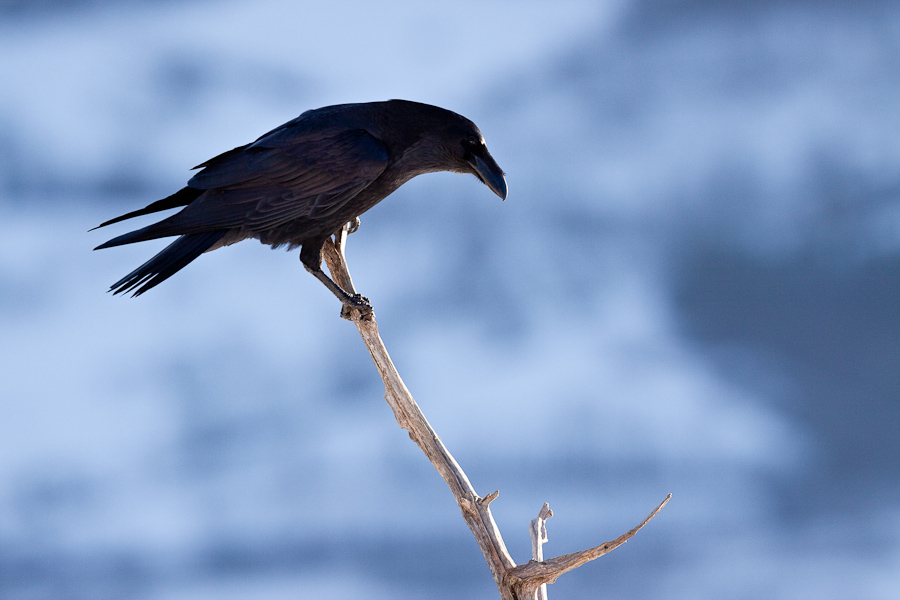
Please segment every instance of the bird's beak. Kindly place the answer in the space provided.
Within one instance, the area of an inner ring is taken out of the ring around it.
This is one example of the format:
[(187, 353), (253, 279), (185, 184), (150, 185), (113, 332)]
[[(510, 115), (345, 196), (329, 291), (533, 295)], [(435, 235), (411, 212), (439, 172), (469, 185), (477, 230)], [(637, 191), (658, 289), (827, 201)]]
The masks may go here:
[(490, 154), (486, 152), (484, 157), (475, 156), (471, 163), (476, 173), (485, 185), (503, 200), (507, 198), (508, 189), (504, 174), (502, 170)]

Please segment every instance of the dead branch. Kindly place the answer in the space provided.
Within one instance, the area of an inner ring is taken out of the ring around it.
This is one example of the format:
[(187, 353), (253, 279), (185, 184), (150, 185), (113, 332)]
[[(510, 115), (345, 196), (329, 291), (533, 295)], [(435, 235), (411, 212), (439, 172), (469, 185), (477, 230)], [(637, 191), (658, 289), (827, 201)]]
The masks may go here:
[(657, 507), (637, 526), (615, 539), (590, 549), (560, 556), (546, 561), (533, 560), (512, 569), (507, 573), (512, 587), (521, 587), (523, 591), (522, 598), (541, 598), (535, 595), (543, 585), (554, 583), (559, 576), (601, 556), (613, 550), (626, 542), (650, 521), (667, 503), (671, 497), (669, 493), (661, 504)]
[[(546, 504), (532, 524), (533, 560), (519, 567), (511, 558), (489, 508), (490, 503), (498, 497), (499, 490), (485, 497), (478, 496), (463, 470), (446, 448), (421, 411), (403, 382), (392, 362), (379, 334), (374, 314), (362, 316), (356, 308), (341, 312), (343, 317), (354, 322), (383, 380), (385, 387), (385, 398), (390, 406), (400, 427), (408, 431), (410, 437), (422, 450), (450, 488), (466, 521), (485, 557), (503, 600), (536, 600), (543, 589), (541, 600), (546, 600), (546, 584), (553, 583), (560, 575), (609, 552), (629, 539), (658, 513), (670, 498), (671, 494), (638, 526), (614, 540), (591, 549), (543, 561), (542, 544), (547, 541), (545, 522), (553, 513)], [(334, 281), (349, 294), (356, 293), (347, 267), (344, 253), (346, 238), (352, 224), (347, 224), (334, 240), (326, 242), (323, 252), (323, 257)]]
[[(543, 544), (549, 541), (546, 528), (546, 520), (553, 516), (553, 511), (549, 508), (549, 504), (545, 502), (537, 517), (530, 522), (530, 535), (532, 543), (532, 560), (542, 564), (543, 561)], [(547, 600), (546, 582), (537, 588), (535, 596), (535, 600)]]

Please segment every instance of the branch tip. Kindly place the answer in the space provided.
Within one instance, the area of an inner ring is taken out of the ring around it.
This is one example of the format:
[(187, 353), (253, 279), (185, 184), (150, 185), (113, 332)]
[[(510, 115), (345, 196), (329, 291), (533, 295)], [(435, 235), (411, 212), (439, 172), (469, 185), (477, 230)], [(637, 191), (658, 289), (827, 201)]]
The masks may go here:
[(484, 497), (479, 499), (479, 503), (485, 506), (489, 506), (492, 502), (498, 498), (499, 494), (499, 490), (497, 490), (491, 493)]
[(640, 523), (634, 530), (635, 532), (642, 527), (657, 515), (662, 509), (669, 501), (673, 497), (670, 492), (663, 501), (647, 516), (645, 520)]
[(553, 516), (553, 511), (549, 507), (549, 503), (545, 502), (538, 515), (538, 518), (545, 520)]

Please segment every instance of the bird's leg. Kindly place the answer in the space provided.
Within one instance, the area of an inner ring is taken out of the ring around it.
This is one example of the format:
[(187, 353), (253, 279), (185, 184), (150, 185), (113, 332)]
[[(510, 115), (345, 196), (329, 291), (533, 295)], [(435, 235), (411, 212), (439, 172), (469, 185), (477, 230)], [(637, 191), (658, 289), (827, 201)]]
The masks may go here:
[(314, 269), (303, 262), (305, 269), (319, 280), (339, 299), (346, 308), (351, 309), (356, 309), (365, 315), (373, 312), (372, 306), (367, 298), (358, 293), (353, 294), (349, 294), (342, 289), (328, 277), (320, 267)]
[(306, 270), (320, 281), (341, 301), (344, 306), (342, 314), (345, 318), (349, 317), (348, 309), (357, 309), (364, 315), (373, 314), (373, 309), (368, 299), (360, 294), (356, 293), (351, 294), (347, 292), (325, 274), (321, 267), (321, 246), (314, 252), (304, 252), (307, 246), (302, 246), (300, 256), (301, 262)]

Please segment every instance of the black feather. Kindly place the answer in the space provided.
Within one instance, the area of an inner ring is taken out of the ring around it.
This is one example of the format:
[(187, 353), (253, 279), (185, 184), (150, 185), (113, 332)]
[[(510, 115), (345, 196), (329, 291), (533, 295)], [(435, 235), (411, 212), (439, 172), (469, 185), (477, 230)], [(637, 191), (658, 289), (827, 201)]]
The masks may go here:
[(161, 200), (156, 201), (144, 208), (128, 213), (107, 221), (89, 231), (132, 218), (181, 206), (185, 206), (189, 204), (205, 191), (200, 189), (193, 188), (188, 186), (183, 188), (177, 192)]
[(111, 286), (109, 290), (117, 294), (130, 291), (137, 287), (141, 286), (132, 296), (138, 296), (165, 280), (184, 267), (217, 242), (226, 234), (228, 230), (220, 230), (205, 233), (185, 235), (180, 237), (148, 261)]

